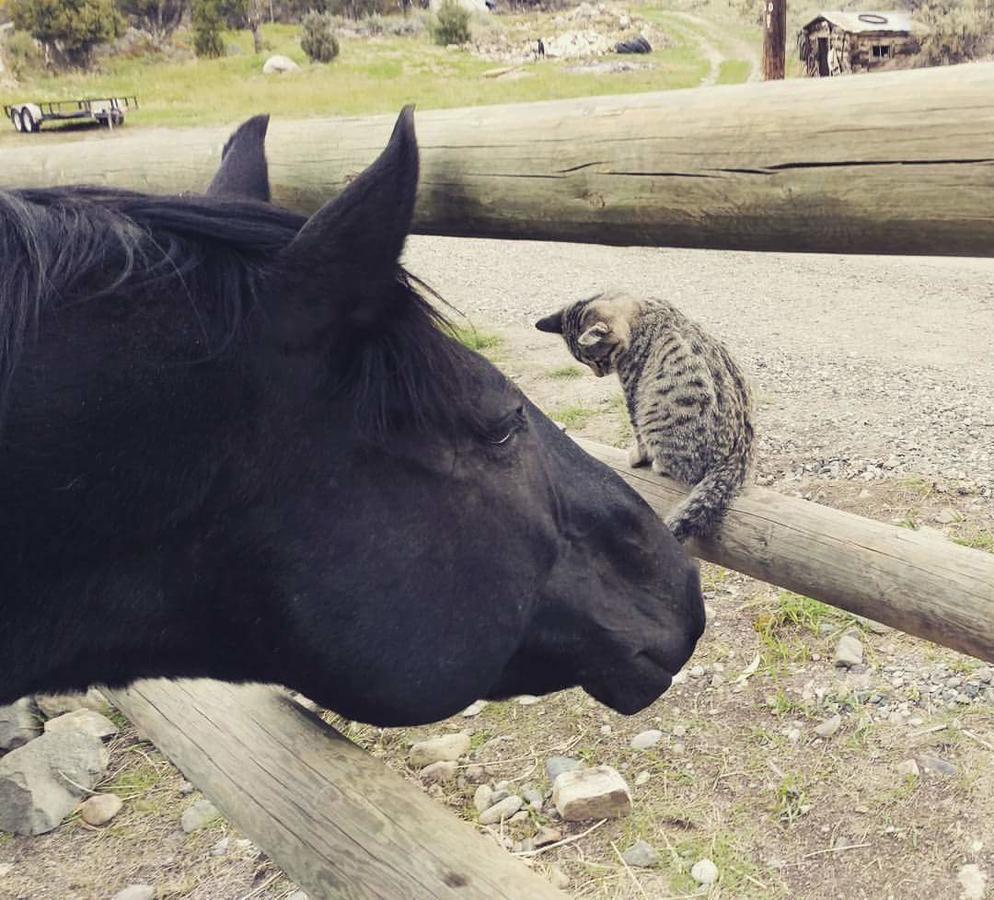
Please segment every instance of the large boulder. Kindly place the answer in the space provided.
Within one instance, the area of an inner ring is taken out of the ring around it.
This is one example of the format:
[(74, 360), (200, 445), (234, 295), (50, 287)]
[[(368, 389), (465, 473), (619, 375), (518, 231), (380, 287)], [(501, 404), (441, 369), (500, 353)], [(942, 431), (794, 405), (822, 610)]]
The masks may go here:
[(0, 759), (0, 830), (26, 835), (36, 835), (53, 830), (76, 806), (82, 796), (92, 790), (105, 773), (109, 763), (109, 755), (100, 738), (79, 731), (46, 733)]
[(12, 750), (24, 745), (39, 735), (42, 728), (41, 722), (34, 704), (30, 698), (23, 698), (10, 705), (0, 707), (0, 752)]
[(263, 66), (263, 73), (268, 75), (275, 74), (282, 74), (290, 72), (295, 72), (300, 70), (300, 66), (290, 58), (282, 55), (273, 55), (267, 59)]
[(73, 711), (48, 720), (45, 724), (45, 732), (58, 732), (81, 731), (101, 739), (112, 737), (119, 733), (118, 726), (102, 714), (91, 709), (84, 708)]

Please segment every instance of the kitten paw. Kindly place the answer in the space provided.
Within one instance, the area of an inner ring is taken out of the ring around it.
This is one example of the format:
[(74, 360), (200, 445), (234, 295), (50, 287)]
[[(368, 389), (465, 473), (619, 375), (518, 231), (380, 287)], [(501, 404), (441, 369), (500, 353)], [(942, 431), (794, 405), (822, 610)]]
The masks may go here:
[(628, 462), (630, 467), (635, 468), (646, 465), (649, 461), (645, 452), (640, 446), (635, 446), (630, 449), (628, 455)]
[(670, 472), (666, 469), (664, 464), (657, 458), (653, 460), (651, 465), (652, 471), (656, 474), (664, 477), (671, 478)]

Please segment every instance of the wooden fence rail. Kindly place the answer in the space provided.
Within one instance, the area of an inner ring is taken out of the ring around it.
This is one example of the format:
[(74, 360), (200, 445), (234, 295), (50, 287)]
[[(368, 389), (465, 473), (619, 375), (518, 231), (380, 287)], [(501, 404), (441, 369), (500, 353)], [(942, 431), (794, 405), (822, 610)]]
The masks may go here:
[[(832, 79), (802, 79), (724, 87), (417, 113), (423, 167), (415, 230), (429, 234), (751, 250), (992, 256), (994, 247), (994, 63)], [(161, 192), (200, 190), (210, 182), (230, 127), (161, 130), (140, 128), (140, 118), (127, 128), (83, 142), (59, 143), (57, 136), (25, 135), (19, 144), (0, 149), (0, 187), (39, 186), (86, 182)], [(275, 201), (304, 212), (315, 210), (376, 156), (387, 140), (394, 116), (288, 121), (274, 115), (267, 142)]]

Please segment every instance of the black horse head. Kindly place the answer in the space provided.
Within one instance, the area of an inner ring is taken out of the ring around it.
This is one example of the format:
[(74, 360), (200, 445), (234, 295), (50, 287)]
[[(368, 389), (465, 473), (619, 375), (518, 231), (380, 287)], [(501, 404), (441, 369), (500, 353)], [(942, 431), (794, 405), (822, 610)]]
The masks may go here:
[(0, 703), (33, 691), (81, 688), (92, 682), (120, 684), (142, 676), (196, 676), (284, 683), (348, 717), (382, 724), (419, 723), (447, 716), (477, 698), (546, 692), (577, 685), (621, 712), (636, 712), (661, 694), (694, 649), (704, 621), (697, 569), (643, 501), (608, 469), (585, 454), (489, 363), (454, 340), (398, 262), (412, 219), (419, 165), (412, 113), (404, 111), (381, 158), (309, 220), (269, 205), (259, 119), (231, 142), (209, 197), (169, 198), (83, 188), (0, 193), (0, 655)]

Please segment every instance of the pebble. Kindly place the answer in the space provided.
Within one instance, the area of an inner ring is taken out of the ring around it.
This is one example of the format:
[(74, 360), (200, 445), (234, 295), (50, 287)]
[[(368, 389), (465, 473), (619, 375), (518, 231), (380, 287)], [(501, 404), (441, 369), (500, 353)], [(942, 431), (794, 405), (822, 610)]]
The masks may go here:
[(562, 773), (554, 783), (552, 801), (562, 818), (568, 821), (581, 821), (591, 819), (618, 818), (629, 814), (633, 805), (629, 788), (619, 772), (610, 767), (602, 765), (588, 769), (580, 769)]
[(815, 732), (819, 737), (827, 739), (835, 735), (838, 731), (841, 725), (842, 720), (840, 715), (836, 715), (822, 722), (815, 728)]
[(987, 873), (975, 864), (966, 864), (959, 869), (957, 877), (962, 889), (961, 897), (965, 900), (983, 900), (986, 891)]
[(601, 725), (599, 731), (602, 736), (607, 736), (611, 735), (613, 730), (611, 725), (607, 724)]
[(119, 727), (102, 714), (91, 709), (82, 708), (46, 721), (44, 728), (46, 732), (80, 731), (101, 739), (108, 738), (119, 734)]
[(493, 805), (493, 790), (489, 784), (480, 784), (475, 791), (473, 801), (474, 806), (478, 813), (482, 813)]
[(31, 698), (23, 698), (7, 706), (0, 706), (0, 752), (12, 750), (22, 746), (41, 734), (42, 728), (35, 705)]
[(472, 783), (480, 783), (486, 779), (486, 770), (484, 766), (476, 764), (473, 764), (466, 767), (464, 771), (465, 778)]
[(220, 814), (216, 807), (209, 801), (205, 799), (200, 799), (191, 804), (183, 813), (181, 819), (181, 826), (183, 831), (188, 834), (205, 828), (220, 818)]
[(97, 794), (88, 798), (80, 807), (80, 815), (84, 822), (95, 827), (104, 825), (111, 821), (120, 811), (123, 807), (123, 801), (114, 794)]
[(543, 794), (533, 787), (529, 786), (522, 789), (521, 794), (523, 799), (533, 810), (537, 811), (541, 810), (544, 799)]
[(650, 772), (646, 771), (640, 771), (636, 776), (633, 783), (637, 786), (641, 786), (645, 785), (649, 781), (651, 777)]
[(428, 783), (437, 783), (451, 781), (457, 775), (457, 763), (454, 761), (440, 761), (431, 764), (425, 767), (420, 771), (419, 776)]
[(837, 667), (850, 668), (863, 663), (863, 648), (861, 642), (854, 636), (846, 634), (839, 641), (836, 648), (834, 662)]
[(504, 820), (511, 818), (514, 814), (518, 812), (523, 804), (523, 799), (515, 795), (510, 795), (491, 806), (479, 815), (479, 822), (484, 825), (488, 825), (497, 824)]
[(719, 873), (717, 867), (710, 859), (704, 858), (695, 863), (691, 869), (691, 875), (700, 885), (710, 885), (717, 881)]
[(541, 698), (533, 695), (521, 695), (516, 699), (519, 705), (527, 706), (536, 704), (540, 702)]
[(627, 865), (644, 868), (654, 867), (659, 864), (659, 853), (645, 841), (640, 840), (625, 851), (622, 856)]
[(533, 838), (533, 845), (537, 848), (562, 841), (562, 834), (560, 830), (547, 826), (541, 826)]
[(547, 759), (545, 765), (547, 776), (550, 782), (554, 783), (562, 773), (575, 770), (583, 767), (583, 763), (580, 759), (558, 756), (552, 756)]
[(309, 900), (309, 895), (302, 890), (297, 889), (286, 897), (285, 900)]
[(955, 765), (937, 756), (925, 755), (920, 755), (917, 760), (922, 770), (936, 775), (949, 776), (955, 775), (957, 771)]
[(230, 845), (230, 837), (224, 837), (216, 842), (210, 851), (212, 857), (223, 857), (228, 853)]
[(548, 877), (553, 886), (560, 890), (564, 890), (570, 886), (571, 880), (558, 865), (554, 864), (549, 867)]
[(488, 701), (482, 699), (475, 701), (462, 711), (461, 716), (468, 718), (477, 716), (488, 704)]
[(44, 694), (35, 696), (35, 701), (39, 709), (46, 719), (51, 719), (84, 708), (102, 712), (108, 709), (110, 705), (104, 695), (98, 689), (92, 688), (84, 694), (77, 693), (65, 694)]
[(649, 729), (638, 734), (631, 739), (630, 746), (633, 750), (641, 751), (646, 750), (656, 745), (661, 739), (663, 735), (662, 731), (658, 729)]
[(114, 895), (113, 900), (155, 900), (156, 894), (156, 890), (153, 886), (142, 884), (131, 885)]
[(0, 879), (5, 878), (14, 868), (14, 864), (10, 863), (0, 863)]
[(681, 724), (677, 724), (672, 729), (672, 734), (674, 737), (681, 738), (685, 736), (687, 732), (687, 727)]
[(181, 796), (187, 796), (193, 793), (195, 789), (194, 785), (191, 782), (183, 780), (180, 784), (177, 790)]
[(466, 732), (458, 732), (439, 736), (415, 743), (410, 749), (409, 756), (411, 764), (414, 768), (421, 769), (435, 762), (444, 761), (455, 761), (470, 750), (470, 735)]
[(902, 776), (912, 776), (916, 777), (920, 776), (920, 770), (917, 762), (913, 759), (908, 759), (899, 763), (896, 768), (897, 773)]

